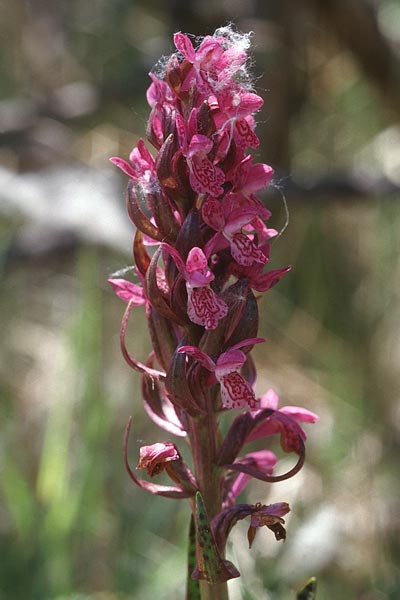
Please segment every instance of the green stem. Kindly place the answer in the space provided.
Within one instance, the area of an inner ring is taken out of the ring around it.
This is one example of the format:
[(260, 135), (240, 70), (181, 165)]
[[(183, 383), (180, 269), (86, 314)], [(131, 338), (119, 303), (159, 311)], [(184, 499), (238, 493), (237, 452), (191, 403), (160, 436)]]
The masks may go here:
[[(206, 509), (209, 521), (222, 510), (222, 506), (220, 476), (220, 470), (216, 465), (218, 423), (215, 413), (210, 410), (207, 415), (195, 418), (191, 420), (190, 439), (195, 474)], [(211, 583), (201, 580), (200, 583), (200, 590), (201, 600), (228, 600), (228, 591), (226, 582)]]
[(200, 581), (200, 588), (201, 600), (229, 600), (228, 596), (227, 583), (222, 583), (210, 584), (205, 581)]

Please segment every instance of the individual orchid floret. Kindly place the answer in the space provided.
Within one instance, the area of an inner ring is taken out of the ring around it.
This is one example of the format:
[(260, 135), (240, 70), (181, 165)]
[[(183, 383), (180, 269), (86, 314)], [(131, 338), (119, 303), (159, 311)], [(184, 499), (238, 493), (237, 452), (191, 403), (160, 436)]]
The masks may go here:
[(319, 418), (316, 414), (304, 408), (296, 406), (284, 406), (278, 410), (279, 396), (275, 391), (271, 389), (259, 398), (258, 406), (258, 410), (273, 409), (272, 415), (261, 422), (258, 426), (254, 428), (247, 441), (280, 433), (282, 448), (287, 452), (293, 451), (300, 453), (299, 440), (306, 441), (307, 437), (305, 432), (298, 423), (303, 422), (315, 423)]
[(221, 393), (222, 407), (226, 409), (249, 407), (254, 409), (257, 404), (253, 389), (250, 384), (239, 372), (239, 371), (246, 361), (246, 355), (239, 348), (266, 341), (262, 338), (249, 338), (238, 343), (219, 356), (216, 362), (210, 357), (197, 347), (191, 346), (183, 346), (177, 351), (180, 353), (185, 353), (191, 356), (200, 363), (205, 368), (213, 374), (220, 385)]
[(302, 407), (288, 405), (279, 408), (279, 395), (271, 388), (259, 398), (259, 409), (270, 408), (281, 411), (280, 412), (290, 416), (299, 422), (305, 422), (314, 423), (320, 418), (316, 414)]
[[(239, 279), (245, 278), (247, 281), (250, 288), (259, 292), (266, 292), (279, 282), (281, 278), (291, 270), (291, 266), (290, 266), (263, 272), (264, 264), (256, 263), (248, 267), (246, 267), (237, 263), (232, 263), (229, 268), (230, 273)], [(268, 256), (269, 245), (266, 244), (260, 248), (265, 255)]]
[[(222, 185), (226, 179), (223, 171), (212, 163), (208, 157), (214, 145), (213, 141), (208, 137), (193, 131), (189, 132), (188, 126), (181, 115), (177, 112), (176, 117), (176, 128), (181, 149), (186, 159), (189, 170), (190, 185), (194, 191), (200, 194), (210, 194), (216, 197), (220, 196), (223, 191)], [(189, 123), (195, 120), (196, 109), (193, 109)]]
[(195, 493), (197, 486), (195, 479), (187, 466), (183, 461), (175, 445), (170, 442), (164, 442), (146, 446), (140, 447), (140, 456), (137, 469), (145, 469), (150, 477), (158, 475), (165, 470), (173, 481), (179, 484), (189, 492)]
[(259, 208), (253, 205), (248, 206), (243, 202), (242, 206), (237, 206), (232, 197), (228, 195), (220, 202), (213, 198), (209, 197), (202, 207), (202, 213), (204, 221), (213, 229), (219, 232), (213, 236), (206, 245), (205, 250), (208, 255), (220, 250), (229, 245), (232, 256), (237, 263), (243, 266), (251, 266), (255, 263), (266, 264), (267, 258), (261, 249), (257, 247), (251, 237), (243, 234), (243, 228), (256, 219), (259, 212)]
[(285, 502), (268, 505), (259, 503), (253, 505), (247, 504), (236, 504), (225, 509), (216, 515), (212, 521), (211, 526), (214, 537), (220, 551), (224, 551), (228, 536), (233, 527), (240, 521), (250, 516), (251, 520), (248, 535), (249, 546), (251, 546), (258, 528), (264, 526), (272, 530), (277, 541), (284, 540), (286, 536), (286, 532), (283, 526), (285, 522), (282, 517), (290, 511), (290, 506)]
[(139, 478), (129, 464), (128, 455), (128, 444), (132, 423), (132, 419), (130, 419), (126, 428), (123, 444), (123, 451), (125, 467), (132, 481), (140, 488), (153, 494), (165, 497), (179, 499), (188, 498), (195, 495), (195, 486), (189, 486), (187, 481), (178, 483), (174, 486), (159, 485)]
[[(253, 164), (253, 155), (247, 155), (242, 159), (240, 163), (235, 165), (226, 176), (227, 180), (232, 181), (232, 188), (231, 192), (237, 201), (243, 205), (245, 200), (247, 204), (252, 204), (259, 208), (260, 212), (259, 216), (263, 218), (269, 218), (270, 214), (256, 196), (255, 193), (267, 186), (271, 181), (274, 173), (273, 169), (269, 165), (262, 163)], [(267, 216), (264, 215), (266, 210)]]
[(286, 502), (267, 505), (263, 505), (259, 503), (255, 505), (256, 510), (252, 513), (250, 526), (248, 532), (249, 547), (251, 547), (255, 537), (258, 528), (264, 526), (268, 527), (274, 534), (277, 541), (286, 539), (286, 532), (283, 526), (285, 522), (282, 517), (290, 511), (289, 505)]
[(143, 188), (147, 191), (152, 191), (158, 187), (154, 159), (146, 147), (143, 139), (139, 139), (137, 146), (131, 152), (129, 158), (129, 163), (123, 159), (116, 157), (109, 158), (111, 162), (119, 168), (134, 181), (140, 183)]
[(205, 95), (214, 93), (233, 83), (232, 76), (242, 65), (246, 59), (246, 54), (242, 48), (233, 45), (226, 47), (230, 45), (227, 38), (206, 36), (196, 50), (195, 50), (189, 37), (181, 32), (174, 34), (174, 42), (176, 47), (180, 53), (192, 66), (185, 79), (182, 86), (182, 91), (189, 91), (195, 87), (200, 93)]
[(187, 307), (189, 319), (194, 323), (204, 326), (207, 329), (214, 329), (218, 326), (218, 322), (225, 317), (228, 311), (228, 307), (224, 300), (215, 293), (210, 286), (215, 277), (211, 270), (208, 268), (207, 259), (203, 251), (199, 247), (195, 247), (190, 250), (185, 264), (176, 249), (166, 244), (162, 244), (172, 256), (177, 267), (186, 282), (186, 286), (188, 297)]
[(146, 469), (149, 476), (152, 477), (161, 473), (167, 466), (170, 461), (176, 461), (180, 459), (180, 456), (174, 444), (170, 442), (164, 442), (162, 443), (158, 443), (148, 446), (142, 446), (140, 449), (140, 456), (137, 468), (140, 469)]
[(253, 93), (242, 90), (225, 90), (209, 100), (212, 111), (217, 133), (220, 136), (227, 132), (230, 143), (234, 139), (237, 147), (242, 151), (248, 148), (257, 148), (259, 145), (259, 140), (254, 131), (255, 125), (255, 121), (252, 115), (262, 107), (263, 103), (263, 99), (259, 96)]

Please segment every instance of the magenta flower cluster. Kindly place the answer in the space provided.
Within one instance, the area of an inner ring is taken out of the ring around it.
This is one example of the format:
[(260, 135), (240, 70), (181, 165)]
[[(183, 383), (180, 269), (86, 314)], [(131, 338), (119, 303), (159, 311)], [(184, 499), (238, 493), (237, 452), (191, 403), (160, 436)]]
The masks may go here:
[[(146, 96), (151, 109), (147, 129), (147, 139), (156, 151), (154, 157), (141, 138), (126, 161), (118, 157), (110, 160), (129, 177), (127, 196), (128, 215), (136, 227), (133, 249), (137, 283), (117, 278), (109, 279), (116, 294), (128, 304), (121, 327), (121, 349), (129, 365), (142, 373), (144, 407), (150, 418), (168, 433), (187, 439), (192, 455), (192, 466), (185, 464), (176, 445), (169, 440), (141, 448), (138, 468), (146, 469), (151, 478), (165, 470), (174, 485), (163, 485), (139, 478), (129, 464), (127, 454), (128, 427), (125, 442), (125, 461), (130, 476), (137, 485), (151, 493), (174, 498), (189, 498), (195, 517), (195, 494), (201, 492), (210, 519), (213, 539), (219, 555), (223, 557), (228, 533), (238, 520), (250, 516), (249, 545), (253, 541), (257, 528), (266, 525), (278, 539), (285, 539), (283, 516), (290, 510), (287, 504), (237, 504), (236, 499), (252, 477), (272, 483), (295, 475), (303, 464), (305, 433), (298, 422), (314, 422), (317, 415), (298, 407), (278, 407), (278, 396), (271, 390), (257, 399), (254, 390), (256, 371), (250, 352), (254, 345), (265, 341), (258, 337), (258, 302), (254, 292), (266, 292), (289, 271), (290, 267), (268, 270), (271, 239), (278, 233), (267, 225), (271, 215), (256, 194), (271, 182), (273, 171), (269, 165), (255, 162), (248, 150), (259, 148), (254, 116), (264, 102), (252, 89), (247, 70), (249, 39), (225, 27), (195, 45), (187, 35), (178, 32), (174, 37), (176, 52), (169, 59), (162, 74), (150, 74), (152, 81)], [(132, 308), (144, 304), (153, 349), (145, 363), (136, 360), (126, 348), (126, 331)], [(270, 450), (259, 450), (241, 454), (242, 448), (252, 440), (263, 439), (279, 433), (283, 451), (297, 454), (297, 462), (290, 471), (281, 475), (274, 474), (277, 458)], [(225, 435), (220, 432), (219, 416), (230, 409), (240, 410)], [(198, 566), (193, 577), (208, 579), (201, 550), (197, 547)], [(224, 570), (221, 581), (239, 575), (232, 565)]]

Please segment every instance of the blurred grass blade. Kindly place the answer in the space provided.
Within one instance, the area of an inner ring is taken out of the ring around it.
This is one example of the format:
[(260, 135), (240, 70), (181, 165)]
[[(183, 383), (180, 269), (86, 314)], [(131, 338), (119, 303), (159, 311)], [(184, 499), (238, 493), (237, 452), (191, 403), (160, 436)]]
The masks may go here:
[(8, 460), (2, 469), (1, 486), (4, 496), (5, 505), (13, 520), (17, 532), (22, 541), (28, 540), (35, 517), (35, 513), (37, 509), (34, 498), (31, 493), (28, 481), (24, 477), (12, 460)]

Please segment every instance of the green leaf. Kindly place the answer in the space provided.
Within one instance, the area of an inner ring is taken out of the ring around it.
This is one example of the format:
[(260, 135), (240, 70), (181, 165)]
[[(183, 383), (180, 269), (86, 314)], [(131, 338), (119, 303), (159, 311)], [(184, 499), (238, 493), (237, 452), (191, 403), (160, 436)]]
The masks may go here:
[(187, 577), (186, 600), (200, 600), (201, 598), (199, 581), (192, 578), (192, 573), (196, 567), (196, 533), (194, 520), (193, 515), (191, 515), (189, 531), (188, 546), (188, 568)]
[(315, 577), (311, 577), (307, 582), (303, 589), (299, 592), (298, 593), (296, 597), (296, 600), (316, 600), (317, 581)]
[(196, 544), (197, 566), (192, 575), (193, 579), (203, 579), (213, 584), (220, 582), (224, 582), (240, 575), (235, 566), (229, 561), (223, 559), (214, 538), (208, 518), (205, 506), (200, 492), (196, 492), (196, 499), (195, 523), (196, 535)]

